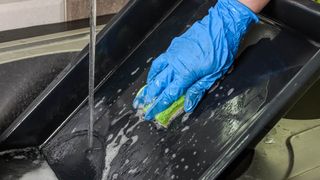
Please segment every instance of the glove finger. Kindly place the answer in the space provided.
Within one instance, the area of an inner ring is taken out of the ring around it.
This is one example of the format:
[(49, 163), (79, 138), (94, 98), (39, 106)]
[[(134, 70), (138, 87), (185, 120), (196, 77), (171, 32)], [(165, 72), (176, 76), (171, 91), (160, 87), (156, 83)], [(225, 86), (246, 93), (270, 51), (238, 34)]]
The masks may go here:
[(145, 105), (146, 104), (150, 104), (155, 98), (161, 94), (163, 90), (167, 88), (172, 81), (174, 77), (174, 73), (172, 67), (168, 66), (164, 69), (164, 70), (159, 73), (151, 82), (147, 84), (144, 100)]
[(140, 89), (135, 98), (133, 102), (133, 108), (136, 109), (140, 107), (138, 106), (142, 106), (143, 107), (145, 103), (144, 102), (144, 98), (146, 94), (146, 86), (144, 86), (144, 87)]
[(213, 75), (209, 75), (202, 78), (196, 82), (187, 90), (184, 106), (185, 111), (188, 112), (192, 112), (198, 104), (204, 95), (205, 93), (213, 84), (218, 78), (219, 77), (215, 74), (211, 74)]
[(161, 112), (165, 110), (175, 101), (185, 93), (187, 84), (184, 83), (186, 82), (182, 80), (184, 79), (180, 79), (178, 80), (174, 80), (161, 94), (147, 111), (145, 117), (146, 120), (153, 120), (156, 115)]
[(143, 106), (142, 107), (151, 103), (171, 82), (174, 76), (172, 68), (168, 66), (167, 68), (166, 68), (156, 76), (156, 78), (140, 90), (135, 98), (133, 102), (133, 106), (136, 110), (139, 106)]
[(148, 75), (147, 79), (147, 83), (150, 83), (161, 71), (165, 69), (168, 64), (168, 62), (165, 54), (161, 54), (160, 56), (153, 61), (149, 72)]

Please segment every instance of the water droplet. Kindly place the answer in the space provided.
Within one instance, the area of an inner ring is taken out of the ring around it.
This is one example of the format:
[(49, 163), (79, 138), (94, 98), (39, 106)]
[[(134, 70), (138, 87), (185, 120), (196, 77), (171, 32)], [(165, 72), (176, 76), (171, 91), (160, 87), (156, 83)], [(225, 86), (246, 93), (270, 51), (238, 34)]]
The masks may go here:
[(145, 163), (147, 162), (148, 158), (147, 156), (143, 161), (142, 163), (146, 164)]
[(172, 158), (176, 158), (176, 154), (172, 154)]
[(191, 115), (191, 113), (187, 113), (182, 117), (182, 121), (181, 122), (183, 123), (188, 120), (190, 115)]
[(188, 165), (185, 165), (184, 170), (186, 170), (190, 167)]
[(209, 117), (209, 119), (213, 118), (215, 114), (215, 111), (211, 111), (211, 113)]
[(137, 69), (132, 72), (131, 71), (131, 75), (132, 75), (136, 74), (139, 70), (141, 68), (138, 67)]
[(234, 88), (232, 88), (228, 91), (227, 95), (229, 96), (234, 92)]
[(118, 88), (117, 93), (120, 93), (122, 90), (123, 89), (119, 89)]
[(165, 153), (168, 153), (169, 152), (169, 148), (166, 148), (165, 151)]
[(193, 155), (196, 155), (198, 153), (195, 151), (194, 150)]
[(147, 59), (146, 63), (150, 63), (152, 61), (153, 57), (149, 57), (151, 58)]
[(112, 179), (115, 180), (118, 178), (118, 174), (116, 172), (114, 175), (113, 173)]
[(186, 160), (183, 158), (181, 158), (181, 162), (184, 162)]
[(138, 168), (134, 168), (136, 169), (131, 169), (127, 172), (130, 174), (135, 174), (136, 173)]
[(190, 128), (191, 127), (187, 126), (185, 127), (180, 131), (183, 132), (189, 130)]

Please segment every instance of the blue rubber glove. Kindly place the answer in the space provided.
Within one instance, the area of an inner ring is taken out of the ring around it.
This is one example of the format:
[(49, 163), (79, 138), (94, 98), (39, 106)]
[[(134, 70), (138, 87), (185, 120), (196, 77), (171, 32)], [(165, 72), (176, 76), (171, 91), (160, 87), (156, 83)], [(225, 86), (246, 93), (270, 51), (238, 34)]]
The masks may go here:
[(237, 53), (238, 47), (241, 39), (248, 29), (251, 24), (259, 21), (258, 17), (248, 8), (237, 0), (219, 0), (215, 6), (209, 9), (209, 14), (201, 20), (196, 22), (183, 34), (180, 37), (174, 38), (166, 52), (162, 54), (156, 59), (153, 62), (147, 78), (147, 85), (143, 90), (135, 99), (133, 104), (134, 108), (147, 105), (152, 104), (145, 115), (145, 120), (151, 120), (159, 113), (165, 110), (175, 101), (181, 96), (185, 94), (185, 101), (184, 108), (186, 112), (192, 112), (202, 98), (205, 93), (214, 83), (218, 79), (224, 75), (232, 64)]

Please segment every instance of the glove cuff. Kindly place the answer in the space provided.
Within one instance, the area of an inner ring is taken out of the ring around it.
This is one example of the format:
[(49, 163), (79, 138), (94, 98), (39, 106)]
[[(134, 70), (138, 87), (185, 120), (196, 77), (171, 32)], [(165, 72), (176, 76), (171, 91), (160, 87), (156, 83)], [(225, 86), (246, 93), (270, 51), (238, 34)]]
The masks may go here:
[(223, 13), (227, 13), (224, 11), (229, 11), (229, 13), (223, 15), (225, 15), (230, 14), (233, 18), (239, 22), (240, 21), (246, 25), (246, 26), (250, 26), (250, 24), (259, 22), (259, 19), (255, 13), (249, 8), (238, 0), (218, 0), (216, 7), (218, 11), (222, 11)]

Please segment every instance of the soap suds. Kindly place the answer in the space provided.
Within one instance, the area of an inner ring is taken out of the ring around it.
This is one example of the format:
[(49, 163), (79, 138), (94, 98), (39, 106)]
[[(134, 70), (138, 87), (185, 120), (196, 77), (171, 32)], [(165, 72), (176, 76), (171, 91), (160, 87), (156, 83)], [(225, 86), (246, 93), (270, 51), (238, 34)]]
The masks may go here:
[(149, 158), (150, 157), (146, 157), (143, 161), (142, 163), (145, 164)]
[(182, 118), (182, 123), (183, 123), (188, 120), (190, 115), (192, 114), (190, 113), (186, 113)]
[(116, 180), (118, 178), (118, 174), (117, 173), (113, 174), (112, 179), (112, 180)]
[[(133, 139), (132, 140), (131, 146), (132, 145), (137, 142), (138, 138), (138, 136), (137, 135), (130, 138), (129, 138), (125, 135), (124, 131), (129, 125), (129, 121), (118, 133), (116, 137), (120, 137), (120, 140), (118, 141), (119, 138), (114, 138), (113, 141), (108, 144), (106, 148), (105, 165), (105, 167), (103, 173), (102, 180), (106, 180), (108, 177), (111, 166), (111, 164), (115, 157), (118, 155), (119, 151), (123, 144), (125, 144), (129, 139)], [(137, 126), (140, 122), (138, 121), (127, 130), (127, 133), (133, 130), (133, 128)]]
[(151, 58), (147, 59), (146, 63), (150, 63), (152, 61), (153, 57), (149, 57)]
[(107, 137), (107, 141), (111, 140), (113, 138), (113, 134), (109, 134), (108, 139)]
[(24, 159), (27, 159), (27, 157), (23, 155), (17, 155), (12, 158), (18, 160)]
[(211, 113), (209, 117), (209, 119), (213, 118), (215, 114), (215, 111), (211, 111)]
[(191, 128), (189, 126), (185, 126), (181, 131), (182, 132), (189, 130)]
[(119, 115), (121, 115), (126, 109), (126, 107), (123, 107), (118, 114)]
[(96, 103), (95, 108), (96, 108), (102, 104), (105, 100), (105, 98), (104, 96), (101, 100)]
[(40, 167), (33, 171), (27, 173), (22, 176), (19, 180), (43, 180), (41, 179), (50, 180), (58, 180), (58, 179), (52, 170), (46, 162), (43, 162)]
[(234, 92), (234, 88), (232, 88), (228, 91), (227, 95), (229, 96)]
[(132, 76), (138, 72), (140, 68), (139, 66), (137, 69), (132, 72), (131, 73)]
[(136, 169), (131, 169), (127, 172), (130, 174), (135, 174), (136, 173), (138, 168), (134, 168)]

